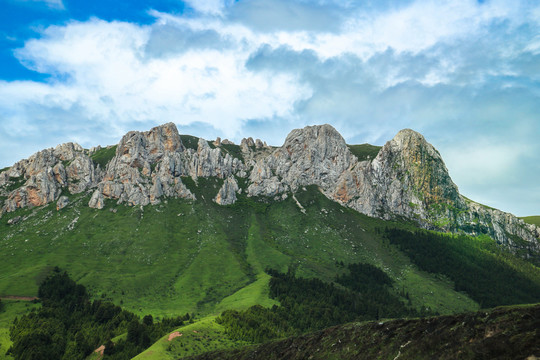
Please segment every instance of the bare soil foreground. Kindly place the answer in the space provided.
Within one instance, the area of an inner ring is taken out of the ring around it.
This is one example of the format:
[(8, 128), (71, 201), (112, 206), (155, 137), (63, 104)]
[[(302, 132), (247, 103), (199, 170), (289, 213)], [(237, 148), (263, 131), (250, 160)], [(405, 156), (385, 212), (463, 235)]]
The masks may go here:
[(347, 324), (333, 327), (314, 333), (241, 349), (226, 351), (218, 351), (188, 358), (192, 360), (221, 359), (249, 360), (288, 359), (385, 359), (393, 360), (416, 359), (533, 359), (540, 357), (540, 304), (527, 306), (503, 307), (479, 312), (419, 319), (402, 319), (386, 321)]

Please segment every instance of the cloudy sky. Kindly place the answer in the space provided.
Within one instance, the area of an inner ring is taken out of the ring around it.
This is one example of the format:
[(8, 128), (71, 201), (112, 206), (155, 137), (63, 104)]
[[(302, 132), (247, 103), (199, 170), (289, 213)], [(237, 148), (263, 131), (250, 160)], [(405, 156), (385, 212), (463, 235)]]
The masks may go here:
[(242, 137), (260, 138), (273, 145), (281, 145), (290, 129), (316, 124), (331, 123), (351, 144), (368, 143), (382, 145), (404, 127), (419, 131), (441, 152), (452, 177), (465, 196), (520, 216), (540, 214), (540, 4), (534, 0), (317, 0), (152, 0), (148, 1), (0, 0), (0, 169), (39, 150), (73, 140), (86, 147), (114, 144), (129, 130), (144, 130), (172, 120), (181, 132), (211, 139), (219, 136), (239, 142)]

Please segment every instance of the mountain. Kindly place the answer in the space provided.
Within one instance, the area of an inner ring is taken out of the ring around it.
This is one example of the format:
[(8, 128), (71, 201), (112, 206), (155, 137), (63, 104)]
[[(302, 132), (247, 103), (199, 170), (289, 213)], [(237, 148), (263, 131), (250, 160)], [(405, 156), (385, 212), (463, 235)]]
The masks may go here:
[[(218, 324), (215, 319), (230, 310), (251, 325), (270, 320), (265, 326), (277, 328), (271, 337), (296, 335), (349, 321), (375, 319), (379, 317), (461, 313), (487, 307), (540, 302), (540, 272), (538, 268), (538, 228), (501, 211), (482, 206), (460, 195), (437, 151), (418, 132), (403, 130), (381, 148), (367, 144), (347, 145), (339, 133), (328, 124), (292, 130), (282, 147), (270, 147), (260, 140), (243, 139), (240, 146), (218, 138), (214, 142), (179, 133), (174, 124), (166, 124), (144, 132), (128, 132), (116, 146), (85, 149), (72, 142), (39, 152), (0, 171), (0, 254), (0, 297), (6, 309), (0, 315), (0, 348), (7, 351), (9, 324), (24, 308), (14, 300), (38, 296), (38, 287), (56, 265), (66, 270), (76, 282), (86, 287), (94, 300), (109, 301), (140, 316), (151, 314), (156, 320), (188, 314), (196, 322), (177, 330), (185, 336), (158, 344), (168, 359), (249, 343), (262, 334), (245, 330), (251, 341), (237, 336), (238, 324)], [(307, 299), (337, 299), (335, 303), (304, 302), (298, 293), (311, 294)], [(186, 335), (205, 328), (212, 332), (211, 340)], [(294, 327), (279, 329), (276, 324), (293, 322), (305, 318)], [(372, 284), (370, 279), (379, 279), (382, 283)], [(353, 279), (364, 279), (360, 285)]]
[(2, 213), (12, 212), (20, 208), (42, 206), (56, 201), (58, 209), (64, 207), (69, 200), (64, 193), (76, 194), (93, 191), (88, 207), (103, 209), (107, 198), (129, 206), (158, 204), (165, 198), (197, 199), (186, 183), (203, 178), (217, 178), (224, 181), (213, 200), (220, 205), (235, 204), (238, 194), (244, 192), (250, 197), (262, 197), (277, 201), (282, 200), (306, 186), (315, 185), (328, 198), (366, 215), (383, 219), (407, 219), (424, 228), (441, 231), (462, 232), (473, 235), (486, 234), (510, 250), (528, 256), (536, 256), (540, 251), (540, 229), (510, 214), (481, 205), (462, 196), (451, 179), (438, 151), (418, 133), (408, 129), (401, 131), (383, 146), (374, 157), (358, 158), (354, 153), (354, 148), (347, 145), (341, 135), (331, 125), (313, 126), (292, 130), (281, 147), (273, 148), (258, 140), (243, 139), (240, 146), (224, 141), (211, 142), (187, 136), (180, 136), (175, 125), (169, 123), (144, 132), (133, 131), (126, 134), (116, 147), (85, 149), (77, 144), (69, 143), (36, 153), (28, 159), (20, 161), (0, 173), (0, 194), (2, 201)]

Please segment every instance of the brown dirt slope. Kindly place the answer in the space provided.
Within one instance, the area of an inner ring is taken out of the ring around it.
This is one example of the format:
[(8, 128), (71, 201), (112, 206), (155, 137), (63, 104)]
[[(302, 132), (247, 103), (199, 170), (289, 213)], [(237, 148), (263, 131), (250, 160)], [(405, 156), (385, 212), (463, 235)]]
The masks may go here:
[(354, 323), (332, 327), (318, 332), (241, 349), (226, 351), (219, 351), (188, 358), (193, 360), (220, 359), (250, 360), (285, 359), (387, 359), (391, 360), (422, 359), (533, 359), (540, 356), (540, 304), (527, 306), (504, 307), (473, 313), (418, 319), (403, 319), (363, 323)]

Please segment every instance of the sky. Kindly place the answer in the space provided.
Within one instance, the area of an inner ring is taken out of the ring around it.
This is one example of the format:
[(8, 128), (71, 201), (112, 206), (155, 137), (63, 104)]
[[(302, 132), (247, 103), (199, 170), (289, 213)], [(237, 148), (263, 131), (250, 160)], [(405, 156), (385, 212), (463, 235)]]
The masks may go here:
[(172, 120), (182, 133), (210, 139), (226, 137), (238, 143), (244, 137), (259, 138), (279, 147), (292, 129), (327, 123), (335, 127), (349, 143), (382, 145), (404, 127), (418, 131), (439, 150), (460, 193), (476, 201), (521, 216), (540, 215), (540, 3), (535, 0), (317, 0), (156, 0), (152, 1), (0, 0), (0, 169), (43, 149), (73, 140), (86, 148), (117, 143), (128, 130), (146, 130)]

